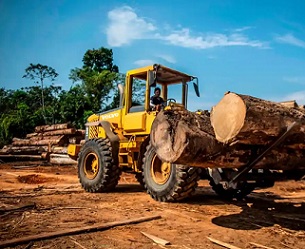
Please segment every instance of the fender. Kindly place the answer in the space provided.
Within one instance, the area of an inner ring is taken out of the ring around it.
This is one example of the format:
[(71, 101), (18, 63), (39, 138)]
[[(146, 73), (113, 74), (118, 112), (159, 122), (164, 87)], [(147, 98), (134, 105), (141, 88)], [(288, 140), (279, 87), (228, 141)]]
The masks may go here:
[(90, 122), (85, 124), (86, 127), (95, 126), (100, 126), (104, 129), (107, 136), (111, 143), (115, 142), (119, 142), (120, 139), (119, 139), (118, 135), (114, 134), (113, 130), (112, 132), (112, 127), (110, 122), (106, 121), (99, 121), (95, 122)]
[(118, 135), (114, 134), (113, 130), (112, 132), (112, 127), (110, 122), (106, 121), (96, 121), (98, 122), (94, 122), (86, 123), (85, 126), (89, 128), (91, 126), (101, 126), (105, 131), (107, 138), (110, 140), (112, 148), (112, 156), (115, 164), (118, 165), (119, 144), (119, 142), (120, 140)]

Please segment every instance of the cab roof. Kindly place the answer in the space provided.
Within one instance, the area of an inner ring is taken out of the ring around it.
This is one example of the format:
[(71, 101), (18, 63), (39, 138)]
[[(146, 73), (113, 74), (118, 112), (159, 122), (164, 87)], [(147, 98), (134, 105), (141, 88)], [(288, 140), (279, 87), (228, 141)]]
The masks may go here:
[(137, 78), (144, 80), (148, 79), (147, 78), (147, 72), (156, 70), (157, 72), (157, 83), (162, 84), (172, 84), (184, 82), (188, 82), (192, 80), (193, 76), (177, 71), (159, 64), (155, 64), (149, 66), (131, 70), (126, 73), (129, 75), (133, 75)]

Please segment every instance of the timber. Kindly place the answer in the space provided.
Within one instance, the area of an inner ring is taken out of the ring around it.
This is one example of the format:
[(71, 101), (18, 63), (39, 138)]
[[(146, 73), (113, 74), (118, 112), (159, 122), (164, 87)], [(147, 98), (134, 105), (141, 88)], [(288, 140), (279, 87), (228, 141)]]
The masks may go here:
[(155, 149), (158, 156), (161, 160), (168, 162), (193, 166), (203, 166), (209, 157), (221, 151), (223, 146), (216, 141), (209, 117), (206, 113), (199, 114), (184, 110), (168, 110), (166, 111), (161, 111), (154, 120), (151, 131), (150, 140)]
[(44, 152), (48, 150), (48, 147), (46, 146), (21, 146), (23, 147), (17, 146), (7, 146), (1, 150), (0, 153), (12, 154), (25, 153), (39, 153)]
[(278, 103), (264, 100), (250, 96), (233, 93), (228, 92), (217, 105), (212, 108), (211, 115), (211, 121), (215, 134), (217, 140), (223, 144), (239, 143), (255, 145), (264, 145), (268, 144), (283, 133), (291, 123), (296, 122), (298, 123), (298, 127), (294, 132), (295, 136), (291, 136), (288, 144), (295, 144), (304, 143), (305, 119), (305, 112), (300, 109), (290, 108)]
[(74, 134), (76, 133), (76, 129), (74, 128), (70, 128), (66, 129), (62, 129), (58, 130), (46, 131), (42, 133), (44, 135), (42, 136), (47, 136), (62, 135), (67, 135)]
[(35, 132), (45, 132), (47, 131), (58, 130), (72, 128), (72, 125), (69, 123), (64, 123), (62, 124), (47, 125), (37, 126), (35, 128)]
[(54, 146), (51, 148), (51, 152), (57, 154), (67, 154), (67, 152), (68, 148), (66, 147), (58, 146)]
[(45, 138), (41, 140), (37, 140), (32, 138), (30, 139), (23, 139), (18, 141), (14, 141), (13, 144), (13, 145), (17, 146), (21, 146), (26, 145), (26, 146), (31, 145), (50, 145), (54, 144), (59, 145), (62, 141), (64, 137), (63, 135), (61, 136), (52, 136), (45, 139)]
[(32, 241), (36, 241), (55, 238), (69, 235), (73, 235), (77, 234), (84, 233), (99, 231), (103, 231), (117, 226), (121, 226), (131, 224), (135, 224), (143, 222), (145, 222), (161, 218), (161, 216), (157, 215), (158, 216), (154, 216), (144, 217), (132, 219), (120, 221), (110, 222), (103, 224), (98, 224), (90, 226), (86, 226), (78, 228), (65, 229), (47, 233), (42, 233), (34, 235), (22, 237), (0, 242), (0, 248), (10, 247), (27, 243)]
[(67, 165), (76, 164), (77, 162), (77, 161), (72, 159), (67, 155), (59, 154), (55, 154), (53, 153), (49, 155), (49, 162), (53, 164), (63, 165)]
[[(262, 152), (263, 147), (257, 148), (256, 148), (239, 144), (224, 148), (220, 153), (216, 155), (211, 157), (202, 167), (208, 168), (237, 168), (241, 167), (246, 164), (252, 159), (253, 160), (255, 156), (254, 151), (256, 151), (256, 155)], [(280, 147), (268, 153), (254, 168), (261, 169), (287, 170), (305, 170), (305, 163), (304, 150), (296, 150), (284, 147)]]

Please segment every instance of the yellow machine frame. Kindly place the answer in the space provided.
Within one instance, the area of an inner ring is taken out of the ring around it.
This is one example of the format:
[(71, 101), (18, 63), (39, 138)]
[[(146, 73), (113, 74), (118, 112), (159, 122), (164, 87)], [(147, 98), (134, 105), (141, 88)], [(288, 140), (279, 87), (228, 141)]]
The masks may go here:
[[(162, 86), (162, 98), (167, 101), (168, 89), (168, 85), (182, 83), (182, 103), (171, 103), (165, 108), (171, 108), (173, 105), (180, 108), (186, 108), (187, 102), (188, 82), (192, 81), (197, 78), (160, 65), (153, 65), (128, 71), (126, 75), (125, 87), (121, 94), (120, 106), (116, 109), (90, 116), (86, 125), (86, 140), (96, 138), (108, 138), (113, 141), (113, 139), (117, 141), (119, 145), (118, 152), (118, 162), (120, 167), (127, 167), (136, 172), (142, 171), (139, 163), (143, 155), (141, 155), (141, 148), (146, 147), (148, 142), (152, 124), (157, 114), (157, 111), (152, 111), (150, 105), (151, 88), (158, 84)], [(132, 89), (133, 79), (146, 80), (145, 97), (145, 102), (142, 110), (135, 112), (131, 112), (132, 104)], [(68, 154), (72, 157), (76, 159), (81, 147), (81, 144), (70, 144), (68, 148)], [(198, 82), (193, 84), (198, 91)]]

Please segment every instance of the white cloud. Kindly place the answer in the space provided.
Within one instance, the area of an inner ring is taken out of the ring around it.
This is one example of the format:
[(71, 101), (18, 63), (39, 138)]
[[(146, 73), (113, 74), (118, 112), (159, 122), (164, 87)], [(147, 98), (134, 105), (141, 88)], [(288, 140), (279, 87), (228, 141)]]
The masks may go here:
[[(257, 40), (252, 40), (240, 32), (252, 28), (250, 27), (244, 27), (237, 29), (231, 34), (225, 34), (215, 33), (203, 35), (191, 35), (190, 29), (186, 28), (181, 28), (178, 30), (174, 30), (168, 25), (158, 32), (156, 32), (157, 28), (153, 23), (146, 20), (145, 18), (138, 16), (134, 9), (125, 5), (124, 7), (114, 9), (108, 12), (108, 17), (109, 23), (106, 31), (108, 44), (113, 47), (118, 47), (129, 44), (134, 40), (141, 39), (163, 40), (169, 44), (181, 47), (200, 49), (207, 49), (216, 47), (233, 46), (245, 46), (261, 48), (266, 48), (266, 44)], [(174, 60), (168, 57), (162, 57), (169, 62)]]
[(154, 64), (155, 62), (151, 60), (147, 59), (141, 59), (143, 60), (138, 60), (134, 62), (134, 64), (140, 67), (148, 66)]
[(284, 77), (283, 80), (290, 83), (293, 83), (305, 85), (305, 77)]
[(305, 91), (299, 91), (297, 92), (296, 92), (289, 94), (285, 96), (284, 96), (283, 100), (286, 101), (290, 100), (294, 100), (300, 105), (304, 105), (305, 103)]
[(176, 63), (176, 62), (175, 58), (169, 55), (164, 54), (162, 55), (157, 55), (157, 57), (162, 59), (165, 60), (165, 61), (173, 64)]
[(291, 34), (285, 34), (287, 35), (279, 36), (278, 36), (275, 38), (277, 42), (288, 44), (300, 47), (305, 48), (305, 41), (301, 40), (297, 38)]
[(133, 9), (127, 6), (118, 8), (112, 10), (108, 13), (109, 25), (106, 32), (107, 34), (107, 41), (110, 46), (117, 47), (131, 43), (131, 41), (138, 39), (145, 39), (151, 37), (151, 32), (156, 30), (156, 27), (151, 23), (147, 21), (143, 18), (137, 16), (137, 15)]
[(244, 26), (246, 27), (238, 28), (234, 29), (234, 32), (241, 32), (254, 28), (251, 26)]
[(217, 47), (230, 46), (241, 46), (260, 47), (264, 47), (264, 45), (261, 41), (251, 40), (244, 35), (235, 33), (230, 35), (220, 34), (209, 34), (205, 36), (190, 36), (190, 29), (181, 29), (183, 30), (176, 31), (169, 35), (162, 37), (162, 39), (168, 42), (173, 45), (190, 48), (201, 49), (205, 49)]

